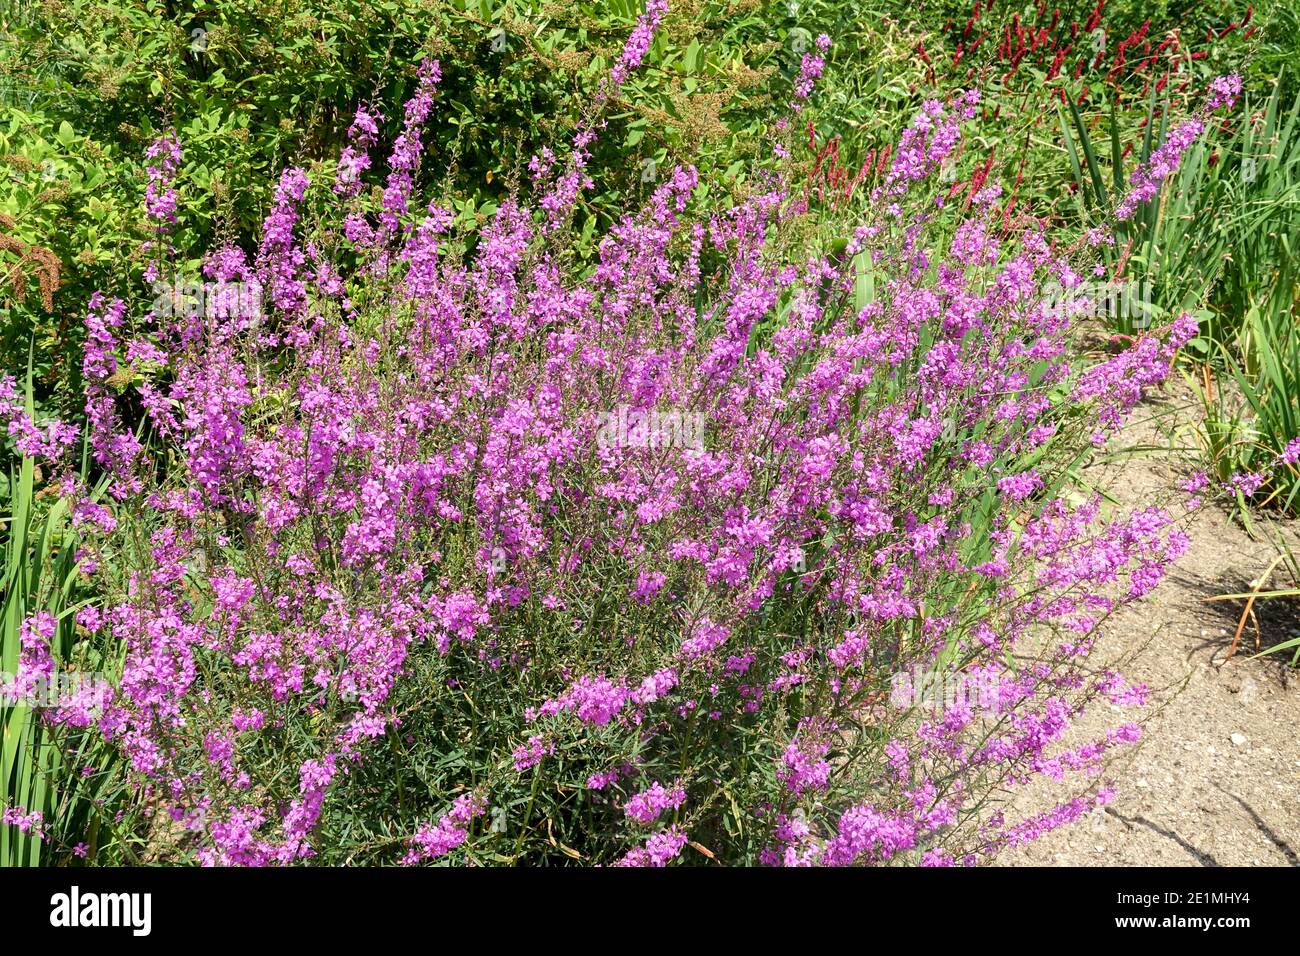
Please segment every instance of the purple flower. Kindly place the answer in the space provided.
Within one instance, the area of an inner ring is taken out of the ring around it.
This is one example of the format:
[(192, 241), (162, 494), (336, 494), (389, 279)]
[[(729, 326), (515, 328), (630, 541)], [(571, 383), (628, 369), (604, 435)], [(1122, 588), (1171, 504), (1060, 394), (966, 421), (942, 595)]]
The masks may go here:
[(465, 842), (468, 837), (468, 827), (472, 820), (486, 812), (487, 806), (486, 801), (472, 794), (466, 794), (457, 798), (450, 810), (440, 818), (436, 824), (424, 824), (407, 842), (410, 850), (401, 858), (402, 865), (410, 866), (445, 855)]
[(655, 782), (650, 787), (635, 794), (625, 804), (624, 810), (628, 817), (642, 823), (652, 823), (663, 811), (680, 807), (686, 801), (686, 792), (681, 786), (675, 785), (671, 790), (664, 788), (661, 783)]
[(687, 841), (686, 833), (675, 827), (650, 836), (644, 845), (631, 850), (613, 865), (623, 867), (666, 867), (669, 861), (679, 856)]

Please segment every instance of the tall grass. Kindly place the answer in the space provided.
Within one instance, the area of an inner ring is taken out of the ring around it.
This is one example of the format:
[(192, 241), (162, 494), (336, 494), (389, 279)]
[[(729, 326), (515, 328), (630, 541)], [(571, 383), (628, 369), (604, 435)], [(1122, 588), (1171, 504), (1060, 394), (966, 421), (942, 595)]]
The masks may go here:
[[(1116, 244), (1106, 250), (1108, 266), (1124, 261), (1127, 278), (1150, 290), (1149, 302), (1134, 311), (1120, 310), (1109, 319), (1112, 332), (1132, 337), (1170, 313), (1197, 309), (1220, 274), (1228, 239), (1226, 231), (1203, 228), (1222, 204), (1222, 189), (1217, 171), (1210, 165), (1208, 147), (1200, 141), (1188, 150), (1177, 173), (1163, 193), (1115, 230)], [(1060, 109), (1061, 134), (1084, 219), (1099, 223), (1127, 191), (1124, 156), (1120, 133), (1124, 120), (1112, 108), (1105, 152), (1093, 143), (1088, 122), (1072, 102)], [(1157, 101), (1154, 89), (1148, 100), (1140, 144), (1134, 151), (1133, 165), (1145, 164), (1168, 132), (1169, 103)]]
[[(1117, 233), (1117, 244), (1109, 253), (1112, 262), (1125, 257), (1128, 278), (1151, 289), (1150, 307), (1110, 316), (1110, 331), (1130, 337), (1173, 312), (1196, 309), (1202, 332), (1185, 350), (1201, 364), (1190, 378), (1205, 404), (1200, 441), (1210, 470), (1223, 482), (1236, 473), (1264, 468), (1300, 430), (1300, 334), (1297, 330), (1297, 250), (1300, 246), (1300, 147), (1297, 134), (1300, 96), (1287, 105), (1280, 80), (1260, 108), (1245, 104), (1243, 122), (1191, 147), (1161, 195)], [(1084, 216), (1099, 220), (1126, 187), (1117, 117), (1111, 115), (1108, 156), (1094, 143), (1084, 116), (1072, 105), (1061, 109), (1061, 132)], [(1291, 464), (1276, 467), (1261, 499), (1294, 513), (1300, 504), (1300, 475)], [(1148, 103), (1144, 134), (1135, 159), (1144, 162), (1166, 134), (1168, 110), (1152, 96)]]
[[(1230, 250), (1212, 310), (1215, 319), (1208, 336), (1212, 348), (1202, 390), (1206, 413), (1203, 436), (1210, 461), (1219, 477), (1259, 466), (1280, 453), (1289, 440), (1300, 434), (1300, 301), (1300, 281), (1295, 258), (1300, 245), (1300, 157), (1297, 131), (1300, 97), (1287, 109), (1281, 104), (1279, 86), (1267, 102), (1258, 122), (1245, 124), (1235, 137), (1240, 173), (1228, 185), (1229, 208), (1237, 211), (1237, 218), (1226, 220), (1225, 229), (1232, 229)], [(1264, 499), (1292, 514), (1300, 507), (1300, 474), (1292, 463), (1274, 468)], [(1222, 370), (1219, 383), (1213, 381), (1215, 370)]]
[[(16, 671), (20, 645), (20, 627), (36, 594), (42, 561), (29, 561), (34, 477), (34, 463), (26, 458), (11, 482), (12, 510), (7, 523), (2, 630), (0, 636), (0, 670), (9, 675)], [(8, 701), (0, 701), (0, 773), (5, 805), (44, 812), (48, 805), (45, 774), (39, 770), (51, 762), (50, 744), (44, 740), (30, 709), (24, 706), (3, 706)], [(33, 835), (20, 832), (16, 826), (0, 826), (0, 865), (40, 864), (41, 844)], [(41, 533), (35, 548), (38, 558), (42, 556), (44, 537)]]
[[(97, 736), (56, 731), (41, 720), (40, 711), (29, 704), (0, 696), (0, 805), (42, 814), (41, 832), (23, 832), (16, 826), (0, 825), (0, 866), (34, 866), (70, 860), (73, 841), (64, 839), (68, 834), (90, 834), (87, 853), (100, 841), (100, 807), (107, 805), (112, 755)], [(106, 662), (76, 640), (74, 614), (83, 604), (76, 595), (79, 578), (76, 535), (70, 524), (68, 500), (62, 495), (44, 495), (39, 471), (32, 458), (23, 458), (9, 473), (10, 508), (2, 526), (4, 579), (0, 599), (0, 674), (13, 675), (17, 670), (22, 622), (40, 610), (49, 611), (59, 623), (53, 644), (61, 672), (87, 672), (107, 670)], [(29, 376), (28, 412), (33, 411)]]

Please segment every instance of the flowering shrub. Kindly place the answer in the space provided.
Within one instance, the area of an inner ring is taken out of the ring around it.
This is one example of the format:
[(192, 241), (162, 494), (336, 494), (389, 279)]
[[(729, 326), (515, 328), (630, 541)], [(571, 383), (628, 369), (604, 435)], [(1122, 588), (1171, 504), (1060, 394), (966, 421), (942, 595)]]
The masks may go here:
[[(533, 203), (519, 190), (480, 230), (458, 231), (440, 200), (416, 204), (423, 129), (437, 111), (438, 63), (426, 62), (376, 190), (365, 190), (376, 124), (360, 110), (335, 176), (294, 168), (283, 172), (255, 256), (229, 244), (208, 254), (205, 277), (266, 289), (266, 316), (169, 314), (99, 295), (89, 305), (84, 371), (92, 456), (108, 478), (103, 496), (64, 478), (102, 599), (77, 614), (87, 638), (125, 654), (113, 696), (100, 713), (55, 711), (54, 723), (97, 727), (126, 757), (154, 859), (221, 865), (321, 862), (568, 862), (662, 866), (677, 860), (811, 864), (976, 862), (1069, 821), (1109, 796), (1099, 778), (1109, 751), (1138, 739), (1131, 722), (1083, 745), (1060, 745), (1073, 720), (1093, 700), (1139, 704), (1144, 692), (1088, 658), (1099, 626), (1117, 605), (1148, 594), (1187, 543), (1171, 515), (1156, 507), (1119, 515), (1065, 493), (1069, 465), (1090, 440), (1103, 441), (1196, 328), (1188, 318), (1083, 375), (1070, 362), (1070, 312), (1042, 296), (1044, 282), (1075, 289), (1100, 230), (1073, 244), (1025, 222), (1014, 240), (996, 236), (997, 185), (980, 189), (949, 242), (934, 179), (979, 106), (976, 92), (925, 104), (892, 152), (864, 221), (828, 237), (775, 176), (730, 209), (703, 206), (694, 170), (680, 166), (602, 239), (594, 268), (575, 266), (568, 231), (605, 100), (641, 61), (665, 6), (652, 0), (565, 158), (546, 150), (529, 163)], [(1077, 774), (1090, 794), (1025, 820), (980, 811), (992, 791)], [(989, 691), (935, 711), (890, 693), (897, 673), (963, 674)], [(153, 150), (151, 273), (166, 274), (175, 139)], [(699, 415), (703, 441), (646, 440), (607, 429), (617, 409), (639, 417)], [(70, 434), (24, 422), (15, 407), (15, 430), (55, 456)], [(822, 68), (823, 37), (795, 83), (796, 112)], [(50, 648), (33, 638), (27, 666), (49, 669)]]

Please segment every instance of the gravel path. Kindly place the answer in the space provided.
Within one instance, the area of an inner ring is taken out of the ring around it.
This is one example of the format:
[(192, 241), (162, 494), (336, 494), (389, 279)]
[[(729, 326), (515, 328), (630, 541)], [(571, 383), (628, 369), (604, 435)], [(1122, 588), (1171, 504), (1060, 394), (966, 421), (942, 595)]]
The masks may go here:
[[(1113, 616), (1095, 650), (1100, 660), (1137, 655), (1123, 670), (1128, 679), (1147, 683), (1153, 692), (1139, 719), (1144, 725), (1144, 741), (1113, 764), (1108, 776), (1119, 792), (1109, 807), (998, 859), (999, 865), (1233, 865), (1300, 866), (1300, 669), (1288, 668), (1278, 655), (1254, 660), (1256, 629), (1248, 623), (1236, 656), (1227, 655), (1245, 601), (1205, 603), (1207, 595), (1247, 591), (1277, 553), (1266, 537), (1253, 538), (1219, 508), (1201, 510), (1188, 528), (1192, 546), (1153, 596)], [(1132, 457), (1088, 467), (1088, 476), (1126, 506), (1139, 507), (1157, 502), (1191, 470), (1171, 465), (1169, 455)], [(1108, 450), (1136, 446), (1187, 447), (1190, 395), (1174, 393), (1149, 401)], [(1266, 648), (1300, 633), (1300, 601), (1257, 603), (1261, 647)], [(1120, 720), (1132, 719), (1132, 709), (1103, 711), (1086, 716), (1076, 729), (1081, 738), (1094, 737)], [(1048, 795), (1042, 792), (1015, 800), (1018, 813), (1043, 809)], [(1300, 521), (1272, 523), (1300, 552)], [(1278, 588), (1289, 583), (1276, 575), (1270, 585)]]

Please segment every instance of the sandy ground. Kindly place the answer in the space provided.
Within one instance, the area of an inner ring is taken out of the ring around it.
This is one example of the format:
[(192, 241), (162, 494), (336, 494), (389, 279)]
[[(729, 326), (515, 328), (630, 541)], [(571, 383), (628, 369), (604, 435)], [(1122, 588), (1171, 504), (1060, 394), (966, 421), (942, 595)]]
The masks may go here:
[[(998, 858), (999, 865), (1073, 865), (1300, 866), (1300, 670), (1286, 667), (1287, 653), (1249, 660), (1256, 650), (1256, 627), (1248, 622), (1237, 653), (1229, 659), (1228, 653), (1245, 601), (1205, 602), (1205, 596), (1248, 591), (1278, 552), (1263, 533), (1254, 538), (1222, 509), (1210, 507), (1198, 513), (1188, 528), (1191, 548), (1152, 596), (1112, 617), (1095, 651), (1102, 660), (1137, 655), (1123, 670), (1129, 680), (1145, 682), (1153, 691), (1138, 720), (1144, 724), (1144, 740), (1112, 765), (1108, 776), (1119, 792), (1109, 807)], [(1152, 458), (1137, 450), (1088, 466), (1088, 476), (1126, 506), (1138, 507), (1155, 503), (1192, 470), (1185, 450), (1190, 443), (1191, 396), (1176, 389), (1148, 401), (1108, 450), (1157, 446), (1171, 450)], [(1300, 633), (1300, 600), (1257, 602), (1260, 647), (1267, 648)], [(1104, 708), (1082, 719), (1075, 729), (1083, 738), (1095, 737), (1122, 720), (1134, 719), (1132, 709), (1107, 713)], [(1300, 554), (1300, 521), (1271, 523)], [(1015, 809), (1025, 814), (1045, 807), (1042, 793), (1016, 799)], [(1283, 574), (1275, 574), (1265, 587), (1289, 586)]]

